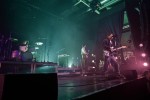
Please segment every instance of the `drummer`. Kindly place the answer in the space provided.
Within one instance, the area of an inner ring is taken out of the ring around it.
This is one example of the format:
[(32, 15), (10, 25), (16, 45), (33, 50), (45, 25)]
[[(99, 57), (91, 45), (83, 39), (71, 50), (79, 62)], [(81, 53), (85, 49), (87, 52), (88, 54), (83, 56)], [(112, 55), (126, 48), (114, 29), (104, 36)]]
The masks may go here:
[[(13, 61), (25, 61), (27, 59), (27, 60), (32, 61), (32, 56), (28, 49), (29, 45), (29, 41), (26, 41), (26, 40), (18, 44), (16, 44), (13, 46), (12, 55), (13, 56), (11, 56)], [(23, 57), (26, 56), (27, 56), (27, 57)], [(30, 59), (29, 60), (29, 58), (30, 58)], [(28, 57), (28, 59), (27, 58)]]
[(17, 42), (13, 42), (12, 49), (11, 60), (14, 61), (21, 61), (20, 54), (21, 54), (20, 47), (23, 42), (20, 43), (19, 41)]
[(21, 61), (33, 61), (33, 56), (29, 49), (29, 41), (24, 41), (20, 44), (19, 48)]
[(24, 41), (20, 44), (19, 49), (21, 52), (27, 52), (28, 50), (29, 41)]

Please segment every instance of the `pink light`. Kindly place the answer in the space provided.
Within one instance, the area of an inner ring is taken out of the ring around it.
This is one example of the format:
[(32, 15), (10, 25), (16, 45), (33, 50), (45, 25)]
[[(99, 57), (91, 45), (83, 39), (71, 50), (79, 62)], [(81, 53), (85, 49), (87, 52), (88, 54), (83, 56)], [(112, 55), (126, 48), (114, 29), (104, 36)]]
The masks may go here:
[(115, 57), (116, 61), (118, 58), (119, 57)]
[(96, 68), (94, 66), (91, 68)]
[(141, 43), (138, 45), (141, 47), (143, 47), (143, 44)]
[(144, 53), (141, 54), (142, 57), (146, 57), (146, 54)]
[(147, 64), (149, 63), (145, 62), (144, 61), (143, 66), (147, 67), (149, 65)]

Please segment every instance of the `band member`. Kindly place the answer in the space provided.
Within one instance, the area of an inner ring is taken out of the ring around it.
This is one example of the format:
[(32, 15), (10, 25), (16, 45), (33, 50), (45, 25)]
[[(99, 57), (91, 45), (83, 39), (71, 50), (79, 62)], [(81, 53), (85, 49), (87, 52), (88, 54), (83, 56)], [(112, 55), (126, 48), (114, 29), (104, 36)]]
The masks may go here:
[(118, 65), (117, 60), (114, 54), (116, 45), (115, 46), (115, 42), (113, 40), (114, 36), (111, 32), (110, 35), (109, 33), (105, 39), (104, 39), (102, 44), (104, 52), (104, 67), (103, 65), (104, 70), (103, 68), (104, 73), (108, 72), (108, 67), (111, 66), (112, 66), (114, 70), (114, 74), (120, 76), (119, 63)]
[(82, 61), (82, 75), (86, 73), (87, 69), (88, 65), (87, 67), (88, 59), (88, 55), (87, 46), (85, 45), (83, 45), (81, 49), (81, 53)]
[(28, 47), (29, 41), (24, 41), (20, 44), (19, 48), (21, 52), (27, 52), (28, 51)]
[(24, 41), (20, 44), (19, 48), (20, 52), (20, 57), (21, 61), (32, 61), (33, 60), (33, 56), (31, 52), (29, 50), (29, 41)]

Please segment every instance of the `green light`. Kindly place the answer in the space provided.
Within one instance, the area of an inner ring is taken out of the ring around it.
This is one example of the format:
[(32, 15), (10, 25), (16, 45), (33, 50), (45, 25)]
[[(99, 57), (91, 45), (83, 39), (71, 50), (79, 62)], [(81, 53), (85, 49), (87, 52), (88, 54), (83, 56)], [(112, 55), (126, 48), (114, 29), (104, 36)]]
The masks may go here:
[(108, 0), (104, 0), (99, 3), (103, 4), (106, 3)]
[(40, 48), (39, 47), (35, 47), (36, 50)]
[(40, 45), (40, 46), (44, 44), (41, 42), (37, 42), (34, 44), (39, 45)]
[(72, 67), (73, 61), (71, 60), (69, 60), (68, 65), (69, 69), (70, 68)]
[(111, 6), (111, 5), (116, 3), (122, 0), (112, 0), (108, 2), (105, 1), (109, 1), (108, 0), (104, 0), (105, 2), (104, 4), (103, 2), (103, 6), (98, 9), (101, 10), (105, 8), (106, 7)]

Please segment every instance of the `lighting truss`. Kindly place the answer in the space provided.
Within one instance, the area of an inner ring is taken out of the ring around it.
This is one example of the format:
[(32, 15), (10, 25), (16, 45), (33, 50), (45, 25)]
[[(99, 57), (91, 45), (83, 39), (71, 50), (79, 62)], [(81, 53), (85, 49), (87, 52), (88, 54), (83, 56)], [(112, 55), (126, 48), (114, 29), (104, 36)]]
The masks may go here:
[[(95, 10), (95, 13), (100, 14), (100, 11), (105, 8), (109, 8), (110, 6), (119, 2), (123, 0), (101, 0), (100, 3), (101, 5), (97, 7), (99, 8)], [(92, 2), (92, 0), (88, 1), (89, 0), (78, 0), (78, 2), (73, 5), (76, 6), (81, 3), (82, 3), (89, 8), (87, 11), (91, 11), (92, 9), (90, 6), (90, 2)]]

